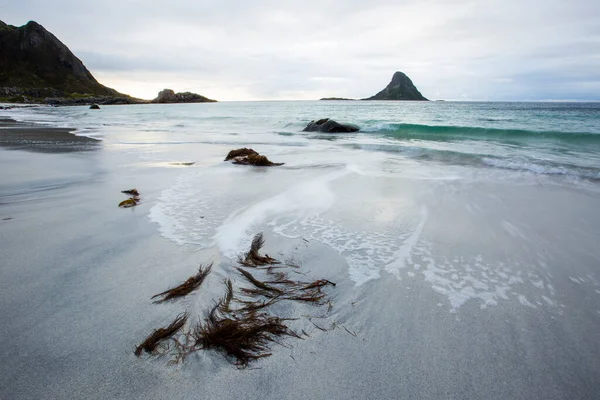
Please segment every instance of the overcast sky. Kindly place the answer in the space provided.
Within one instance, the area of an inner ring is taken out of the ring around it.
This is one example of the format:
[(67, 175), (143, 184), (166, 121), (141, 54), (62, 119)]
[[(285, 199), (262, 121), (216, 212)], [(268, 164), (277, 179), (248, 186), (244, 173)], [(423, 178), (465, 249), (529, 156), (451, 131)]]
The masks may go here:
[(53, 33), (75, 53), (101, 83), (137, 97), (152, 98), (163, 88), (194, 92), (220, 100), (315, 99), (327, 96), (362, 98), (373, 95), (387, 84), (396, 70), (406, 72), (424, 96), (433, 99), (480, 100), (600, 100), (600, 0), (484, 0), (479, 1), (451, 0), (305, 0), (301, 1), (263, 0), (169, 0), (100, 0), (9, 0), (0, 2), (0, 20), (17, 27), (33, 19)]

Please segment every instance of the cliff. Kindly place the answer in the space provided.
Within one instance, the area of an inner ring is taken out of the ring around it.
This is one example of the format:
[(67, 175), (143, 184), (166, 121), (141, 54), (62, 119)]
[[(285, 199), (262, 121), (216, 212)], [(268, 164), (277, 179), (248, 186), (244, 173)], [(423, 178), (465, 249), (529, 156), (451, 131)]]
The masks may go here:
[(93, 102), (107, 104), (140, 102), (142, 101), (120, 93), (99, 83), (79, 59), (58, 39), (38, 23), (31, 21), (19, 28), (0, 21), (0, 98), (5, 101), (18, 102), (44, 102), (62, 104), (66, 103), (81, 104)]
[(394, 73), (391, 82), (382, 90), (375, 95), (371, 97), (362, 100), (409, 100), (428, 101), (418, 90), (408, 76), (399, 71)]

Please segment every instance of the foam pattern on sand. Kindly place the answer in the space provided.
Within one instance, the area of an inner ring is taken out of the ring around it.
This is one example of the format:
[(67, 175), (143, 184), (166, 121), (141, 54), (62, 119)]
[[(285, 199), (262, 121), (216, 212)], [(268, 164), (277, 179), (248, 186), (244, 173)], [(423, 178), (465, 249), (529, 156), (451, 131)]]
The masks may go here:
[[(452, 247), (438, 249), (434, 244), (445, 227), (452, 223), (444, 219), (432, 219), (430, 207), (414, 186), (404, 186), (403, 180), (359, 174), (353, 166), (338, 166), (322, 171), (308, 170), (295, 172), (294, 179), (290, 179), (289, 171), (237, 169), (233, 175), (230, 166), (196, 170), (182, 174), (172, 187), (164, 191), (150, 213), (150, 218), (159, 224), (162, 234), (177, 243), (217, 247), (225, 257), (234, 258), (248, 248), (252, 233), (268, 228), (279, 235), (324, 243), (347, 261), (349, 278), (358, 286), (387, 275), (398, 278), (400, 289), (413, 279), (427, 283), (436, 292), (446, 297), (451, 310), (456, 310), (471, 300), (478, 303), (482, 309), (507, 301), (529, 308), (546, 307), (561, 307), (543, 259), (478, 254), (463, 250), (455, 252)], [(527, 233), (507, 221), (499, 221), (498, 228), (516, 242), (526, 240)], [(451, 235), (441, 239), (442, 243), (465, 240)], [(472, 251), (485, 244), (472, 246)]]

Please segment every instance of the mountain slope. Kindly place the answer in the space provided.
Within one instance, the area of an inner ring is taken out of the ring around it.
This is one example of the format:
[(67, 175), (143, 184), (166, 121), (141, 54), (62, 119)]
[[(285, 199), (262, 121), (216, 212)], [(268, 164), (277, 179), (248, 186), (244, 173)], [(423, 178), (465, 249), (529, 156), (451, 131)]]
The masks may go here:
[(100, 96), (125, 96), (115, 90), (100, 84), (92, 75), (78, 58), (57, 38), (36, 22), (32, 21), (21, 27), (15, 27), (0, 21), (0, 87), (10, 87), (22, 89), (36, 89), (56, 95), (61, 92), (65, 95), (76, 93)]

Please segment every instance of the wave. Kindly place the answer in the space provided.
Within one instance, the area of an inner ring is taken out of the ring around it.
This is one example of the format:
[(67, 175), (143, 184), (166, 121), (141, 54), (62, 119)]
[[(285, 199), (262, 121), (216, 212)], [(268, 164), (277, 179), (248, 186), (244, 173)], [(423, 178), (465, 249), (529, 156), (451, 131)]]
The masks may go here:
[(367, 126), (361, 129), (362, 132), (377, 133), (397, 138), (412, 139), (421, 139), (435, 141), (478, 140), (520, 140), (551, 139), (560, 141), (577, 142), (592, 142), (600, 144), (600, 134), (588, 132), (576, 132), (542, 131), (518, 129), (508, 129), (490, 128), (467, 126), (433, 125), (408, 124), (404, 123), (380, 123), (371, 126)]
[(415, 146), (405, 146), (397, 144), (367, 144), (351, 143), (343, 146), (355, 149), (398, 154), (409, 159), (428, 162), (462, 166), (470, 166), (530, 172), (535, 174), (552, 175), (561, 175), (595, 181), (600, 181), (600, 167), (596, 168), (590, 166), (578, 165), (574, 163), (547, 160), (521, 155), (502, 156), (484, 152), (480, 153), (448, 149), (437, 149)]

